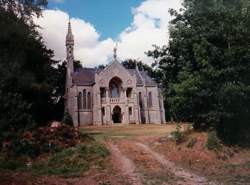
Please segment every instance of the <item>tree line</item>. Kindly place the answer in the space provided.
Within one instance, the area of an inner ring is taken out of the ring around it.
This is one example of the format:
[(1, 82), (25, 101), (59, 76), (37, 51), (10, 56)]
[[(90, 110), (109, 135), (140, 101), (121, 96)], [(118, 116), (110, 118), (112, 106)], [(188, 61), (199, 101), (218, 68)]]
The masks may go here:
[(173, 10), (168, 11), (174, 17), (169, 25), (170, 37), (169, 44), (163, 47), (155, 46), (154, 50), (148, 52), (147, 54), (155, 59), (155, 66), (160, 70), (162, 81), (164, 85), (164, 95), (166, 98), (166, 104), (167, 118), (170, 120), (192, 122), (195, 129), (212, 129), (217, 131), (217, 135), (225, 141), (230, 144), (249, 141), (250, 121), (250, 18), (250, 0), (184, 0), (183, 4), (184, 8), (179, 11)]
[(36, 26), (32, 20), (32, 16), (40, 16), (42, 8), (46, 8), (47, 1), (33, 1), (35, 0), (20, 1), (0, 0), (0, 26), (1, 30), (0, 39), (0, 128), (3, 132), (6, 131), (17, 132), (46, 124), (50, 120), (60, 118), (63, 111), (63, 105), (64, 85), (65, 77), (64, 73), (65, 69), (65, 64), (59, 65), (59, 61), (53, 60), (53, 51), (46, 47), (41, 36), (36, 30)]

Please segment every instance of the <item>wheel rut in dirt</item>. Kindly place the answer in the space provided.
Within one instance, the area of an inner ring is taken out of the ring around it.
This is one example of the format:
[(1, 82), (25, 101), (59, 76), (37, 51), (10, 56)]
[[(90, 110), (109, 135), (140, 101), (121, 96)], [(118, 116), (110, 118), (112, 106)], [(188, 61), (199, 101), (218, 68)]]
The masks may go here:
[(199, 176), (184, 169), (176, 166), (174, 163), (166, 159), (163, 155), (158, 153), (154, 151), (148, 146), (142, 143), (138, 143), (137, 141), (136, 145), (152, 156), (155, 160), (163, 166), (165, 167), (165, 169), (171, 172), (176, 176), (178, 177), (182, 177), (184, 179), (185, 183), (177, 182), (177, 184), (194, 185), (215, 185), (217, 184), (213, 182), (209, 182), (206, 178)]
[(125, 155), (121, 152), (117, 145), (110, 143), (107, 144), (112, 156), (112, 161), (114, 168), (120, 172), (124, 179), (125, 177), (127, 183), (131, 185), (143, 185), (141, 178), (139, 174), (136, 169), (136, 167), (133, 161), (131, 160)]

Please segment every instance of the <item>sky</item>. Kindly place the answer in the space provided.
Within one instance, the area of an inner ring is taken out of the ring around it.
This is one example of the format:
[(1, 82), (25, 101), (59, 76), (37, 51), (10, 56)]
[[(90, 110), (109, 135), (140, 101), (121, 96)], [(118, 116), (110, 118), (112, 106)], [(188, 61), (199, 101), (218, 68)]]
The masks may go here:
[(181, 0), (49, 0), (48, 8), (43, 11), (43, 16), (39, 18), (35, 18), (35, 23), (42, 27), (37, 30), (41, 33), (48, 48), (54, 50), (55, 59), (60, 60), (64, 60), (66, 55), (65, 43), (65, 39), (67, 31), (68, 20), (70, 19), (75, 40), (75, 59), (80, 61), (84, 67), (92, 67), (110, 63), (112, 60), (114, 46), (118, 43), (118, 59), (121, 61), (128, 59), (136, 59), (148, 64), (152, 63), (153, 59), (146, 56), (145, 52), (153, 49), (152, 45), (162, 46), (168, 44), (168, 30), (169, 22), (172, 18), (167, 11), (171, 8), (177, 9), (181, 8)]

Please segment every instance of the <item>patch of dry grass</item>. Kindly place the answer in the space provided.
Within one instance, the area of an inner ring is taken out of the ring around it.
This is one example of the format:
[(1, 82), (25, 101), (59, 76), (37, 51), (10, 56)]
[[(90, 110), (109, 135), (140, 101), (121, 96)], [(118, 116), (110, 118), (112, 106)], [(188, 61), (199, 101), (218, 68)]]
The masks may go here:
[(175, 129), (175, 125), (115, 125), (111, 126), (96, 126), (82, 127), (81, 130), (82, 132), (90, 134), (94, 136), (96, 140), (115, 139), (132, 139), (136, 137), (143, 136), (165, 136), (167, 135)]

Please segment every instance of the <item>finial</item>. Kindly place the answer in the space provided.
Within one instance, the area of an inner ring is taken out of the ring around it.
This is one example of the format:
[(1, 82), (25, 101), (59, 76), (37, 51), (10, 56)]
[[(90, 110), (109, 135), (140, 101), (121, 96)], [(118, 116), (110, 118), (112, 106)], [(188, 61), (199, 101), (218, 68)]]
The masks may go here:
[(117, 42), (114, 48), (114, 60), (117, 60), (117, 50), (118, 44)]

